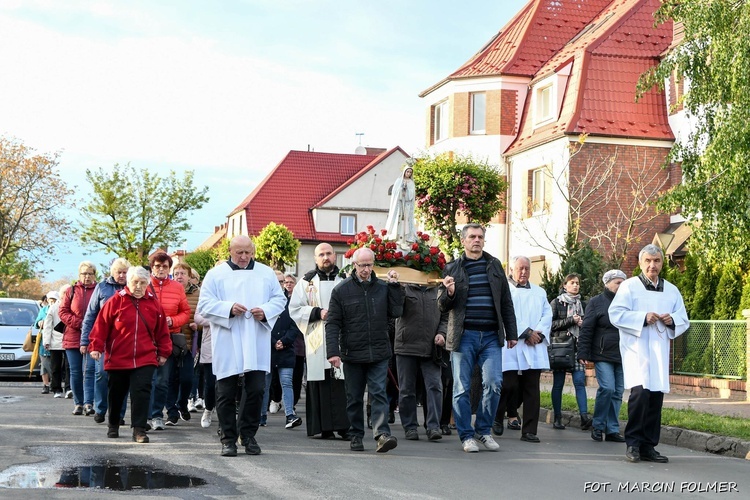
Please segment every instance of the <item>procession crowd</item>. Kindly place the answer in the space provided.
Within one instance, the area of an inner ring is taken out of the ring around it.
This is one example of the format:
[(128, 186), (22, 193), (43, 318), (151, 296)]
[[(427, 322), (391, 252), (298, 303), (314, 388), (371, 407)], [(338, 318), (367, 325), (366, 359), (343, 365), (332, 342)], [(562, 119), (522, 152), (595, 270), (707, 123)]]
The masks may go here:
[[(660, 248), (648, 244), (639, 256), (642, 273), (632, 279), (616, 268), (603, 274), (604, 292), (584, 302), (579, 293), (581, 276), (566, 275), (560, 295), (549, 304), (545, 291), (530, 282), (531, 261), (523, 255), (510, 258), (507, 275), (500, 261), (484, 250), (484, 227), (468, 223), (460, 232), (464, 253), (446, 266), (440, 284), (402, 283), (396, 267), (380, 278), (374, 273), (374, 254), (367, 246), (354, 251), (351, 275), (341, 275), (332, 245), (323, 242), (315, 248), (315, 267), (297, 280), (256, 261), (252, 239), (240, 235), (230, 241), (230, 259), (220, 262), (202, 278), (188, 265), (160, 251), (149, 258), (149, 267), (132, 266), (122, 257), (113, 261), (107, 278), (96, 284), (96, 266), (86, 260), (79, 265), (77, 283), (46, 294), (36, 325), (41, 331), (43, 393), (73, 400), (72, 415), (91, 416), (96, 424), (106, 424), (108, 438), (118, 438), (129, 405), (133, 441), (147, 444), (156, 431), (185, 424), (198, 412), (202, 430), (217, 424), (222, 456), (236, 456), (238, 442), (250, 456), (262, 453), (256, 438), (259, 428), (268, 424), (268, 414), (284, 409), (286, 428), (292, 430), (304, 424), (296, 409), (304, 384), (306, 433), (311, 437), (347, 439), (352, 451), (364, 451), (366, 427), (372, 429), (376, 452), (388, 452), (399, 445), (390, 428), (398, 411), (405, 439), (435, 441), (457, 432), (464, 452), (500, 449), (494, 437), (518, 429), (522, 441), (539, 444), (540, 374), (552, 368), (554, 428), (563, 430), (561, 396), (567, 372), (572, 376), (583, 430), (591, 431), (592, 440), (625, 443), (627, 461), (669, 461), (657, 451), (663, 394), (669, 391), (668, 362), (669, 340), (685, 331), (689, 324), (678, 289), (658, 276), (664, 261)], [(599, 387), (593, 413), (589, 415), (585, 387), (585, 364), (593, 362)], [(622, 435), (618, 418), (624, 388), (630, 388), (628, 423)]]

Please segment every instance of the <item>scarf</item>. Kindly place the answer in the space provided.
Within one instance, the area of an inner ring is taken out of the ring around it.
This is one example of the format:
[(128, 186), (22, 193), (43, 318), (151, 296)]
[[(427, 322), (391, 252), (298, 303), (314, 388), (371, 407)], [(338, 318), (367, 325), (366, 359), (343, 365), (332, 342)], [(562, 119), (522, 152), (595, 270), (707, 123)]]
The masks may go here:
[[(583, 317), (583, 307), (580, 298), (580, 294), (572, 295), (566, 292), (565, 292), (558, 296), (558, 301), (566, 305), (567, 307), (567, 317), (571, 317), (577, 314)], [(578, 338), (580, 328), (576, 323), (568, 328), (568, 332), (575, 337)]]

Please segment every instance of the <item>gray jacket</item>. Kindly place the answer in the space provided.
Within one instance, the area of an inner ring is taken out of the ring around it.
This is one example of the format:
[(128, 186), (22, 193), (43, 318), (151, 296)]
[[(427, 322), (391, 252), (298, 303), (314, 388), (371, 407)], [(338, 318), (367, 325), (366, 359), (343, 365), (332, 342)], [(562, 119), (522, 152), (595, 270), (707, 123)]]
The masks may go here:
[(438, 333), (446, 334), (447, 326), (447, 315), (440, 312), (437, 302), (438, 287), (430, 287), (414, 284), (403, 284), (405, 293), (404, 308), (402, 316), (396, 320), (394, 351), (396, 355), (403, 355), (423, 357), (431, 357), (434, 346), (434, 339)]

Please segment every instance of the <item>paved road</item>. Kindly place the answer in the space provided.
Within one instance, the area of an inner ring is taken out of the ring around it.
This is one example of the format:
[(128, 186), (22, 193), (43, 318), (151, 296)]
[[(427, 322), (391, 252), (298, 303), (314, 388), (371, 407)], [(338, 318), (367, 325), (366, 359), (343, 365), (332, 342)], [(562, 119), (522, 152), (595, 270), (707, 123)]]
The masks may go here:
[[(520, 442), (518, 432), (508, 432), (500, 439), (501, 452), (462, 453), (457, 435), (435, 442), (404, 440), (400, 424), (393, 425), (393, 434), (399, 438), (398, 448), (384, 455), (374, 453), (375, 442), (367, 438), (365, 453), (350, 452), (347, 441), (308, 439), (303, 426), (294, 430), (283, 429), (284, 416), (270, 415), (269, 426), (261, 429), (258, 439), (263, 455), (220, 458), (215, 424), (207, 430), (201, 428), (196, 418), (175, 428), (150, 433), (153, 442), (140, 446), (131, 441), (125, 428), (120, 440), (106, 439), (106, 426), (95, 424), (91, 417), (71, 416), (72, 401), (39, 395), (38, 384), (0, 383), (0, 486), (22, 483), (55, 484), (63, 468), (101, 464), (138, 465), (203, 478), (206, 486), (149, 492), (155, 497), (200, 498), (340, 498), (345, 499), (407, 498), (424, 499), (451, 498), (577, 498), (582, 495), (629, 496), (626, 490), (672, 490), (680, 498), (747, 498), (750, 493), (749, 462), (663, 445), (658, 449), (672, 460), (666, 465), (626, 463), (623, 444), (593, 442), (587, 433), (576, 430), (554, 431), (547, 425), (540, 426), (541, 445)], [(1, 498), (101, 498), (104, 492), (90, 489), (56, 490), (1, 489)], [(134, 492), (108, 493), (107, 498), (132, 497)], [(728, 489), (726, 493), (701, 492), (697, 489)], [(138, 497), (150, 496), (147, 491), (140, 491)]]

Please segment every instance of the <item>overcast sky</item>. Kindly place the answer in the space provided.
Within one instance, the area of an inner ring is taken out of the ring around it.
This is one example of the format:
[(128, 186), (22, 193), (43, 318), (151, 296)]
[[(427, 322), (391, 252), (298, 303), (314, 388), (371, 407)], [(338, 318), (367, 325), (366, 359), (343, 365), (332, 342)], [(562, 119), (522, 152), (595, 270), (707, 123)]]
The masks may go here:
[[(84, 170), (127, 163), (139, 168), (195, 170), (196, 184), (209, 186), (210, 203), (190, 216), (193, 227), (181, 248), (193, 249), (208, 236), (290, 149), (352, 154), (360, 139), (365, 146), (392, 148), (398, 145), (413, 155), (424, 148), (425, 102), (417, 95), (452, 72), (484, 46), (526, 2), (522, 0), (406, 0), (361, 1), (357, 0), (118, 0), (1, 0), (0, 11), (0, 135), (14, 137), (41, 152), (61, 152), (60, 171), (82, 198), (90, 191)], [(108, 255), (72, 245), (60, 251), (59, 260), (48, 264), (47, 280), (76, 275), (78, 262), (86, 258), (102, 264), (109, 261)], [(290, 186), (289, 196), (305, 185)]]

